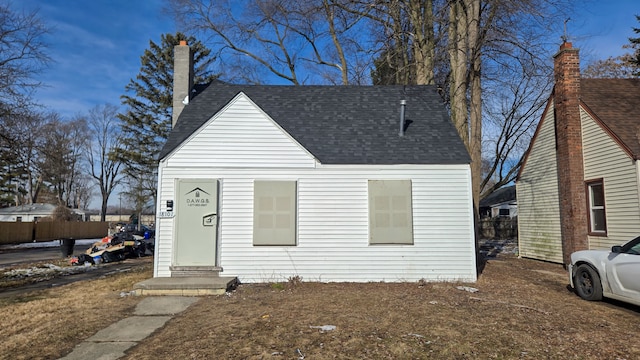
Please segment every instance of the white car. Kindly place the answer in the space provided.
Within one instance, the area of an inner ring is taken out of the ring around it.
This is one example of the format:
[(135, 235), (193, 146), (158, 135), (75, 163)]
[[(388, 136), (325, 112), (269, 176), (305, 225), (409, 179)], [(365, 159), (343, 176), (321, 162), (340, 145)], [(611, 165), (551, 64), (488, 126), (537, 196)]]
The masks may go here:
[(589, 301), (597, 301), (605, 297), (615, 299), (640, 306), (640, 236), (621, 246), (613, 246), (611, 251), (603, 250), (588, 250), (578, 251), (571, 254), (571, 263), (568, 268), (571, 285), (580, 297)]

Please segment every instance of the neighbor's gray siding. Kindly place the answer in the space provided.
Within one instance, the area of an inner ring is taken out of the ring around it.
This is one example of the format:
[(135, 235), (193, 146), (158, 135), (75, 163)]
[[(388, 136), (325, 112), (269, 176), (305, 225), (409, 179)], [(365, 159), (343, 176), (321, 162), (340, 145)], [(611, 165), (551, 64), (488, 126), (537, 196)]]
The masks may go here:
[(562, 250), (556, 156), (555, 145), (555, 136), (553, 110), (553, 104), (550, 100), (549, 106), (528, 156), (527, 161), (516, 184), (518, 207), (518, 226), (519, 254), (524, 257), (562, 263)]
[(634, 238), (640, 234), (640, 213), (638, 191), (638, 176), (635, 162), (605, 131), (587, 112), (581, 110), (585, 180), (587, 181), (602, 178), (604, 185), (607, 232), (607, 236), (589, 236), (589, 245), (591, 249), (606, 249), (614, 245), (618, 245)]
[[(188, 143), (178, 148), (160, 163), (159, 205), (166, 199), (175, 199), (175, 180), (181, 178), (220, 178), (219, 239), (218, 263), (224, 270), (222, 275), (239, 277), (242, 282), (283, 281), (292, 276), (300, 276), (307, 281), (415, 281), (421, 279), (440, 281), (476, 281), (476, 268), (469, 165), (337, 165), (327, 166), (320, 164), (244, 96), (240, 95), (221, 113), (192, 136)], [(297, 246), (253, 246), (253, 183), (255, 179), (297, 181)], [(368, 245), (368, 180), (411, 180), (414, 245)], [(170, 277), (171, 253), (174, 233), (173, 218), (158, 218), (155, 276)]]

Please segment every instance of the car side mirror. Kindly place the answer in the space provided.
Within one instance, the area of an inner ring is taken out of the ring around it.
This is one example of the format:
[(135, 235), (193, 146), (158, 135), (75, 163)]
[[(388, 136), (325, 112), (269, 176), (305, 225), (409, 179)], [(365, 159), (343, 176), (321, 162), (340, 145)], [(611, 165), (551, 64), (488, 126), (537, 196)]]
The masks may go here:
[(622, 246), (613, 246), (611, 250), (611, 252), (616, 253), (621, 253), (622, 251)]

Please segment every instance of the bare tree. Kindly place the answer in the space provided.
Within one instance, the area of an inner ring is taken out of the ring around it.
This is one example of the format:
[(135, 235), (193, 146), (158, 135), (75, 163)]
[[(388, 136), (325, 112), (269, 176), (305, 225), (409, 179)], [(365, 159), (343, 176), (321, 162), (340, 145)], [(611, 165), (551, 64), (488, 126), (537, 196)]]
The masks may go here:
[(20, 107), (24, 107), (25, 99), (34, 88), (40, 85), (34, 77), (50, 60), (46, 52), (46, 45), (43, 40), (43, 36), (47, 33), (48, 29), (39, 17), (37, 11), (27, 12), (22, 12), (12, 9), (12, 3), (6, 1), (0, 4), (0, 116), (4, 117), (8, 112)]
[[(541, 69), (539, 64), (547, 63), (550, 50), (546, 51), (553, 25), (563, 21), (572, 9), (573, 0), (391, 0), (383, 1), (361, 0), (315, 0), (303, 3), (291, 0), (261, 0), (247, 1), (233, 9), (226, 2), (210, 0), (171, 0), (172, 8), (184, 24), (210, 35), (223, 52), (230, 48), (237, 56), (233, 61), (244, 64), (240, 58), (247, 59), (294, 85), (316, 81), (321, 69), (347, 69), (348, 79), (353, 79), (354, 59), (367, 59), (363, 54), (378, 55), (374, 65), (373, 60), (363, 67), (374, 68), (375, 83), (424, 84), (437, 84), (451, 112), (451, 118), (471, 157), (473, 199), (477, 207), (481, 192), (490, 183), (482, 174), (483, 142), (504, 143), (525, 136), (513, 131), (520, 130), (527, 132), (528, 126), (514, 126), (502, 132), (488, 134), (507, 138), (488, 139), (483, 134), (485, 116), (502, 116), (510, 112), (496, 110), (496, 103), (485, 108), (486, 93), (496, 92), (509, 81), (505, 77), (518, 73), (530, 63)], [(512, 162), (519, 146), (483, 147), (498, 153), (485, 155), (494, 163), (502, 161), (501, 165), (490, 166), (486, 176), (493, 177), (500, 171), (498, 184), (510, 177), (506, 174), (517, 172), (518, 161)], [(527, 98), (532, 95), (515, 90), (510, 96), (525, 96), (519, 100), (512, 98), (511, 104), (525, 107), (514, 111), (510, 117), (495, 119), (490, 123), (506, 126), (517, 118), (533, 119)], [(343, 50), (353, 43), (362, 44), (349, 51)], [(516, 169), (498, 169), (512, 164)], [(252, 78), (261, 74), (257, 71), (248, 75)], [(299, 64), (321, 65), (306, 68)], [(536, 91), (549, 91), (543, 86)]]
[(56, 195), (59, 204), (69, 207), (76, 205), (73, 198), (74, 192), (78, 185), (77, 181), (81, 176), (81, 172), (83, 157), (83, 150), (86, 148), (85, 143), (87, 136), (87, 127), (85, 119), (81, 118), (77, 118), (71, 121), (64, 121), (56, 114), (52, 114), (47, 124), (43, 127), (44, 131), (44, 142), (41, 150), (43, 153), (42, 160), (40, 164), (42, 171), (44, 182), (52, 188)]
[(30, 204), (35, 202), (43, 185), (43, 176), (40, 165), (42, 157), (41, 149), (43, 144), (43, 129), (46, 122), (46, 115), (42, 113), (22, 111), (17, 112), (13, 110), (10, 115), (4, 118), (0, 125), (0, 131), (5, 135), (0, 138), (0, 145), (2, 160), (4, 191), (8, 199), (12, 198), (13, 205)]
[[(359, 75), (362, 71), (356, 52), (360, 45), (357, 39), (358, 17), (340, 11), (336, 5), (339, 0), (318, 0), (308, 1), (284, 0), (260, 0), (237, 2), (233, 3), (219, 0), (170, 0), (170, 9), (185, 28), (208, 35), (212, 46), (220, 49), (223, 68), (227, 68), (227, 76), (232, 76), (229, 70), (242, 69), (234, 72), (236, 77), (248, 82), (257, 83), (262, 82), (263, 71), (289, 83), (297, 85), (321, 81), (336, 82), (334, 74), (338, 74), (339, 83), (345, 84), (361, 78)], [(315, 69), (310, 72), (304, 70)]]
[(35, 137), (39, 127), (28, 127), (40, 116), (32, 111), (33, 105), (30, 100), (31, 93), (39, 84), (34, 75), (44, 68), (50, 59), (47, 55), (43, 37), (49, 31), (36, 12), (21, 12), (14, 9), (14, 3), (5, 1), (0, 4), (0, 170), (0, 202), (7, 205), (34, 201), (40, 188), (41, 180), (34, 172)]
[(485, 136), (483, 142), (483, 155), (482, 182), (480, 186), (482, 190), (480, 199), (501, 187), (514, 181), (521, 165), (524, 155), (547, 100), (553, 84), (548, 67), (543, 64), (539, 64), (523, 62), (520, 69), (509, 66), (500, 67), (504, 75), (500, 80), (493, 79), (495, 86), (484, 91), (484, 96), (490, 100), (483, 102), (485, 123), (484, 122)]
[(71, 208), (80, 209), (87, 209), (91, 200), (93, 196), (93, 190), (94, 186), (92, 178), (88, 175), (81, 172), (76, 176), (74, 186), (70, 190), (69, 200)]
[(89, 110), (87, 118), (88, 129), (90, 134), (90, 139), (87, 143), (87, 160), (89, 168), (89, 174), (99, 188), (101, 199), (100, 221), (105, 221), (108, 201), (113, 191), (120, 183), (122, 179), (119, 176), (120, 168), (122, 164), (113, 154), (120, 151), (119, 121), (117, 116), (119, 110), (117, 106), (110, 104), (99, 105)]

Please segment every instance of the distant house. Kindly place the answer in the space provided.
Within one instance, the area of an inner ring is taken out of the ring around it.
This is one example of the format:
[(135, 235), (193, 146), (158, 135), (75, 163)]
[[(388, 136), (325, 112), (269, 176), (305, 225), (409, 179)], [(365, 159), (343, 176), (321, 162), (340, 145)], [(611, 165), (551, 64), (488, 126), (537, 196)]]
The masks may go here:
[(243, 282), (281, 281), (297, 275), (308, 281), (384, 281), (449, 280), (476, 281), (476, 272), (470, 167), (470, 159), (434, 86), (249, 86), (214, 83), (194, 97), (190, 95), (189, 48), (184, 44), (176, 47), (174, 91), (174, 127), (160, 155), (154, 277), (182, 276), (210, 271), (237, 277)]
[(496, 190), (481, 200), (479, 204), (480, 217), (484, 218), (507, 217), (512, 218), (517, 216), (518, 212), (516, 194), (516, 189), (515, 185), (511, 185)]
[(57, 206), (50, 204), (31, 204), (29, 205), (22, 205), (4, 208), (0, 208), (0, 221), (7, 222), (33, 222), (46, 217), (50, 217)]
[(569, 43), (564, 43), (554, 58), (555, 68), (555, 86), (528, 150), (516, 184), (519, 212), (519, 255), (526, 257), (567, 264), (571, 253), (583, 249), (606, 249), (640, 235), (640, 197), (639, 193), (640, 163), (640, 122), (637, 117), (640, 106), (640, 79), (581, 79), (579, 65), (579, 52)]
[[(40, 203), (36, 204), (31, 204), (2, 208), (0, 208), (0, 221), (7, 222), (33, 222), (45, 218), (50, 218), (57, 206), (52, 204), (44, 203)], [(86, 218), (85, 211), (74, 209), (74, 211), (83, 222)]]

